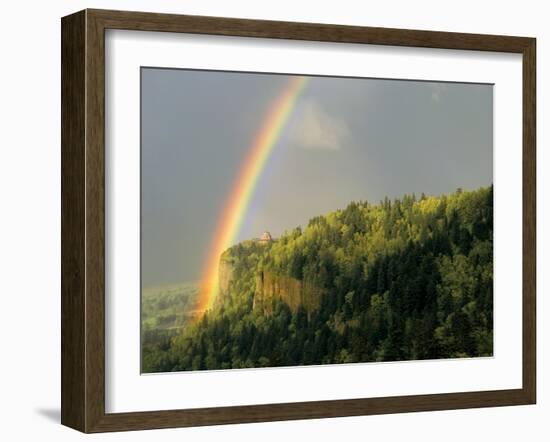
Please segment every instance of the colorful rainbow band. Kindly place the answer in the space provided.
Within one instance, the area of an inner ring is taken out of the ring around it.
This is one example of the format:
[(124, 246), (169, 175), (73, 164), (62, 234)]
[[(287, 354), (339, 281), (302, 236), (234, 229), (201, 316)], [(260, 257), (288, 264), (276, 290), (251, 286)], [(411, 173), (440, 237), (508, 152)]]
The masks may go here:
[(307, 83), (307, 77), (291, 77), (287, 86), (271, 107), (259, 131), (256, 135), (230, 193), (225, 206), (221, 214), (206, 261), (199, 289), (199, 298), (197, 310), (202, 311), (208, 310), (217, 296), (219, 284), (218, 273), (221, 254), (234, 243), (239, 232), (244, 218), (255, 190), (257, 182), (262, 173), (275, 146), (283, 131), (298, 98)]

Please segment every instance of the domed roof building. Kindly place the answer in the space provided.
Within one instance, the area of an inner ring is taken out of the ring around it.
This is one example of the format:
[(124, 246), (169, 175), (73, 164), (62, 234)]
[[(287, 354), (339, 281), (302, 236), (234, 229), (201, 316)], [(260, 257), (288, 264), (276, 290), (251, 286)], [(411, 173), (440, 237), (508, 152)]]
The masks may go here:
[(269, 243), (274, 240), (273, 239), (270, 233), (271, 232), (265, 231), (260, 237), (258, 241), (264, 244)]

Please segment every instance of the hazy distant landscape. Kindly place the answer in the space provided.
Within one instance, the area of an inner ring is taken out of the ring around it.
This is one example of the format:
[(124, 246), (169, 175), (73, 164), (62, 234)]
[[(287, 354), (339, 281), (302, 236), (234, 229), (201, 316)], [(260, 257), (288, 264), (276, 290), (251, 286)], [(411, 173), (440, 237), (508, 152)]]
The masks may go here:
[(141, 308), (141, 325), (142, 355), (145, 366), (148, 366), (148, 353), (166, 350), (170, 347), (171, 338), (179, 334), (195, 315), (193, 309), (196, 303), (197, 289), (197, 284), (189, 283), (184, 283), (147, 288), (142, 291)]

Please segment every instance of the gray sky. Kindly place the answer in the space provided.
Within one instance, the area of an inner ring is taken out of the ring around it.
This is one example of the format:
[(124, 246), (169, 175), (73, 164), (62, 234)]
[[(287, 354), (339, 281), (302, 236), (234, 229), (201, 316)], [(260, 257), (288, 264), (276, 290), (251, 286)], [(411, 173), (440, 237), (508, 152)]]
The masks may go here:
[[(492, 86), (485, 85), (324, 77), (314, 77), (306, 85), (258, 183), (239, 239), (257, 237), (266, 229), (276, 236), (299, 225), (305, 225), (311, 217), (345, 207), (352, 199), (377, 202), (386, 196), (393, 198), (412, 192), (431, 194), (449, 193), (459, 187), (471, 189), (492, 184)], [(142, 279), (144, 287), (199, 279), (206, 254), (221, 211), (242, 163), (270, 105), (289, 81), (289, 76), (257, 74), (155, 69), (143, 68), (142, 73)]]

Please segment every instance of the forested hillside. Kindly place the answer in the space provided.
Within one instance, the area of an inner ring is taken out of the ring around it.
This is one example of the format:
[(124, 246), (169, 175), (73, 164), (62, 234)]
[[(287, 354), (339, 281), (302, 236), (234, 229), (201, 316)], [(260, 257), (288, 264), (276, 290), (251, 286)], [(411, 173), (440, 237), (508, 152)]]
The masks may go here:
[(406, 195), (400, 200), (386, 200), (377, 204), (353, 202), (344, 209), (313, 218), (304, 229), (297, 228), (268, 244), (246, 241), (227, 250), (221, 258), (230, 271), (215, 306), (163, 347), (149, 348), (143, 355), (143, 371), (148, 372), (319, 364), (490, 356), (493, 351), (493, 241), (493, 195), (491, 187), (433, 197)]

